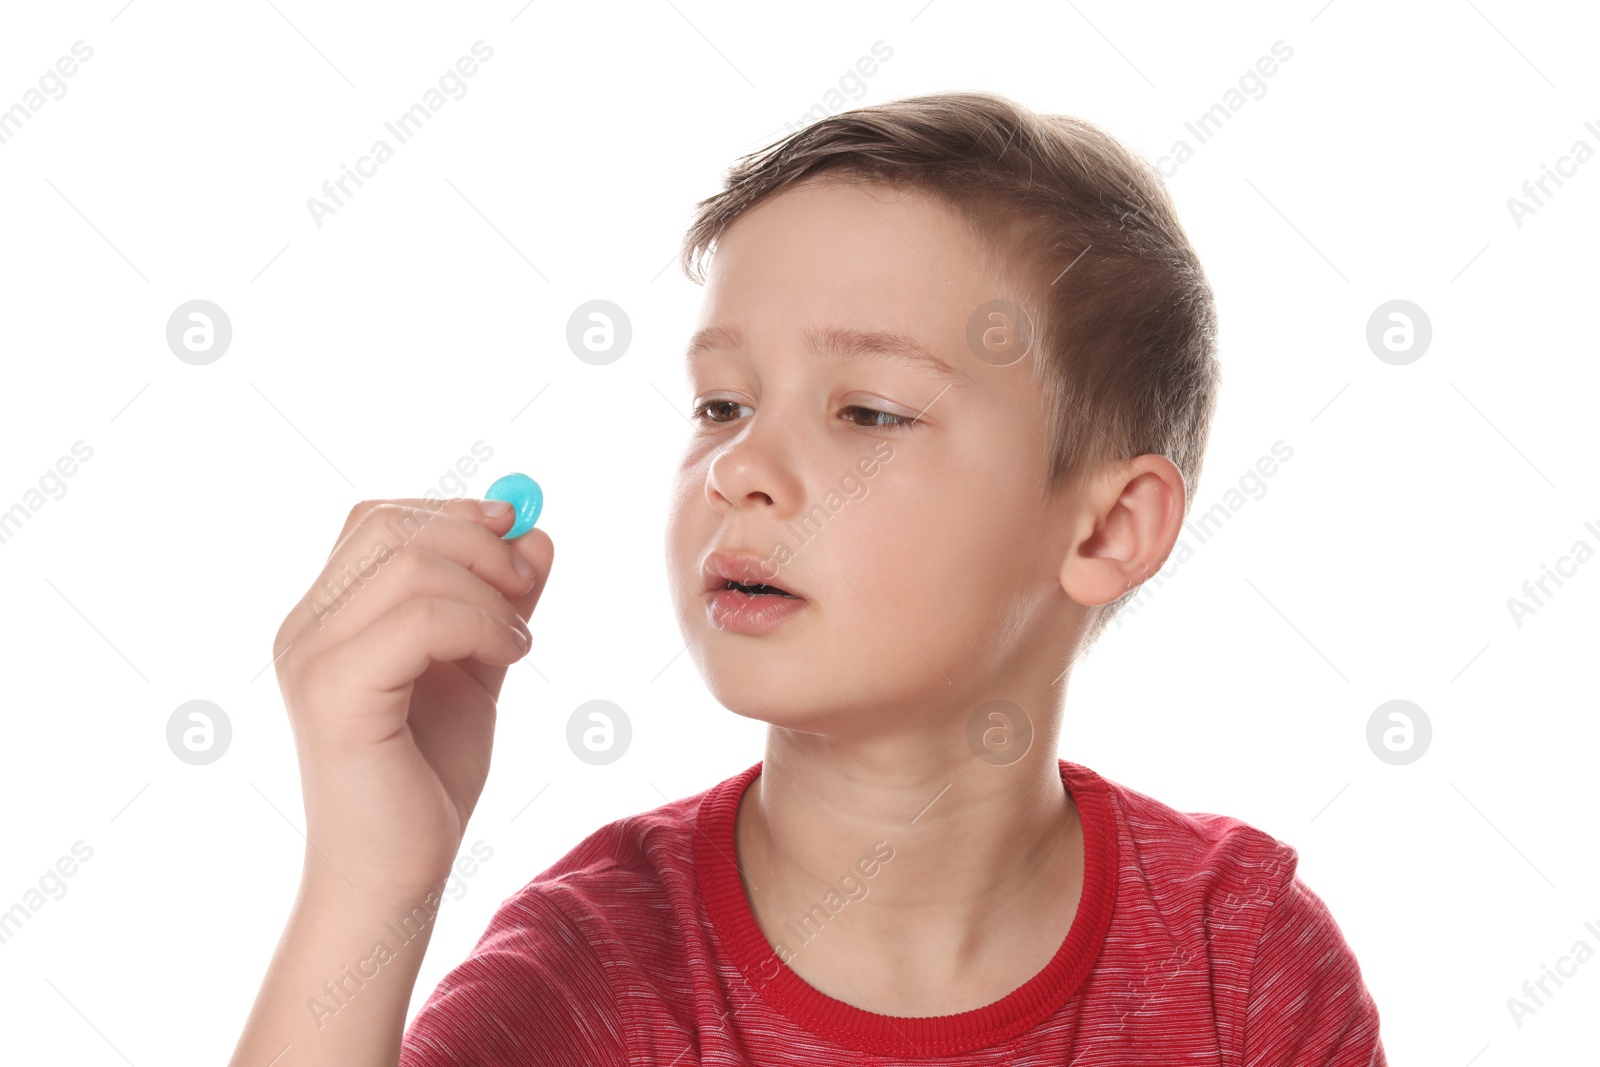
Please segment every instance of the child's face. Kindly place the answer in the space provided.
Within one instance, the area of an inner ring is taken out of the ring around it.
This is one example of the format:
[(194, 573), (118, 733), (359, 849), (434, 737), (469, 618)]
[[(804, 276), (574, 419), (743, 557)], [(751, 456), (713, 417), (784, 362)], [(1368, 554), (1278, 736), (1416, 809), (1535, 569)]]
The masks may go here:
[[(700, 326), (738, 332), (742, 346), (720, 342), (688, 360), (695, 423), (676, 480), (668, 531), (669, 576), (682, 633), (713, 695), (732, 711), (781, 726), (837, 732), (926, 725), (930, 715), (956, 721), (983, 700), (1034, 692), (1046, 649), (1059, 650), (1071, 607), (1058, 580), (1067, 547), (1060, 505), (1041, 496), (1045, 461), (1044, 402), (1033, 377), (1032, 354), (1005, 367), (968, 347), (969, 320), (981, 303), (1018, 294), (991, 290), (978, 266), (986, 251), (953, 214), (922, 195), (868, 185), (813, 181), (781, 193), (745, 213), (721, 238), (709, 269)], [(762, 561), (769, 580), (804, 597), (786, 621), (760, 636), (723, 629), (710, 616), (703, 563), (712, 551), (747, 553)], [(811, 355), (801, 335), (811, 327), (909, 334), (950, 365), (953, 374), (865, 355)], [(910, 429), (862, 408), (921, 421)]]

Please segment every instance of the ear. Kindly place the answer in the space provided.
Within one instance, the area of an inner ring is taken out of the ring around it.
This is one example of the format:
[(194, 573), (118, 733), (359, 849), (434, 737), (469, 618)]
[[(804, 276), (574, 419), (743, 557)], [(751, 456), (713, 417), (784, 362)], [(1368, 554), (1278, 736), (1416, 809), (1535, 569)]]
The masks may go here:
[(1181, 471), (1163, 455), (1147, 454), (1109, 468), (1103, 476), (1088, 481), (1075, 502), (1072, 537), (1060, 571), (1061, 586), (1072, 600), (1085, 606), (1110, 603), (1147, 579), (1165, 563), (1180, 533), (1187, 494)]

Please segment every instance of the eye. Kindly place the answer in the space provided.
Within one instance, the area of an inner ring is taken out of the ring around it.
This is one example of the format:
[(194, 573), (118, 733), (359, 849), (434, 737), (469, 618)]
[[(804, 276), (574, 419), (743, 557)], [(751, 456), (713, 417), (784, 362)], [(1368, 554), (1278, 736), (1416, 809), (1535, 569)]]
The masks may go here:
[(897, 429), (908, 429), (918, 424), (919, 420), (913, 417), (902, 416), (887, 412), (858, 405), (845, 407), (842, 414), (863, 413), (871, 419), (867, 422), (856, 422), (856, 424), (870, 428)]
[(691, 413), (692, 420), (699, 422), (710, 422), (716, 424), (720, 424), (731, 420), (707, 416), (713, 411), (724, 409), (728, 407), (739, 408), (748, 408), (748, 405), (742, 405), (736, 401), (725, 399), (711, 399), (703, 402), (695, 406)]
[[(899, 430), (907, 430), (920, 424), (919, 418), (900, 415), (860, 405), (851, 405), (841, 409), (841, 415), (854, 425), (864, 428)], [(751, 410), (750, 406), (728, 399), (711, 399), (696, 405), (691, 412), (691, 419), (696, 422), (717, 425), (727, 424), (740, 417), (738, 409)]]

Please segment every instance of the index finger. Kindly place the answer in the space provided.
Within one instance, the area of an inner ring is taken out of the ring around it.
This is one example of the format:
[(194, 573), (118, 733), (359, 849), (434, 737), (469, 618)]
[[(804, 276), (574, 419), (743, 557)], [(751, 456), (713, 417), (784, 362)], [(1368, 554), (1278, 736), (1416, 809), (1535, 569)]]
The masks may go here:
[(515, 520), (514, 510), (510, 505), (495, 501), (487, 502), (496, 505), (501, 514), (492, 515), (485, 511), (481, 500), (474, 498), (424, 498), (369, 499), (359, 502), (351, 510), (329, 555), (331, 559), (357, 524), (376, 507), (382, 504), (391, 504), (420, 509), (431, 515), (444, 514), (481, 525), (500, 535), (510, 530)]

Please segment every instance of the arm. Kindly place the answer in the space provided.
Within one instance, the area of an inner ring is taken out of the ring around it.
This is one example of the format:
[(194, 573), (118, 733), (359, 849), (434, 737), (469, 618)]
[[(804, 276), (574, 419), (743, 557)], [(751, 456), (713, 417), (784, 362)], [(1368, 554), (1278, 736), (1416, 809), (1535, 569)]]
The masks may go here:
[(300, 1067), (315, 1064), (396, 1066), (408, 1004), (445, 884), (488, 773), (498, 698), (507, 667), (527, 653), (532, 639), (526, 622), (542, 593), (554, 553), (549, 535), (537, 529), (505, 541), (513, 519), (509, 506), (489, 507), (472, 500), (364, 501), (353, 509), (316, 582), (284, 620), (274, 640), (274, 661), (299, 756), (308, 845), (298, 897), (233, 1056), (233, 1067)]
[(1363, 982), (1357, 960), (1323, 901), (1292, 873), (1272, 903), (1266, 916), (1251, 973), (1245, 1016), (1243, 1061), (1246, 1067), (1386, 1067), (1376, 1005)]
[(412, 902), (361, 894), (336, 875), (326, 877), (313, 873), (327, 864), (308, 852), (306, 875), (229, 1067), (283, 1067), (308, 1064), (339, 1064), (351, 1067), (393, 1067), (397, 1063), (406, 1013), (439, 906), (438, 893)]
[(531, 888), (504, 904), (467, 960), (447, 974), (414, 1019), (401, 1046), (400, 1067), (509, 1067), (536, 1064), (540, 1067), (624, 1067), (628, 1062), (624, 1022), (596, 945), (583, 935), (557, 904)]

